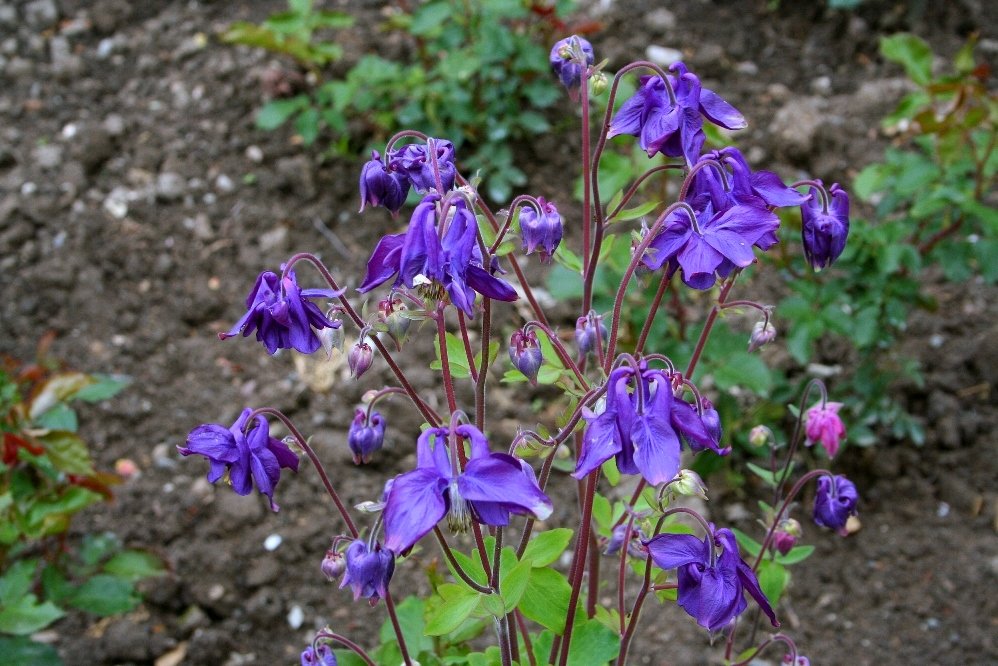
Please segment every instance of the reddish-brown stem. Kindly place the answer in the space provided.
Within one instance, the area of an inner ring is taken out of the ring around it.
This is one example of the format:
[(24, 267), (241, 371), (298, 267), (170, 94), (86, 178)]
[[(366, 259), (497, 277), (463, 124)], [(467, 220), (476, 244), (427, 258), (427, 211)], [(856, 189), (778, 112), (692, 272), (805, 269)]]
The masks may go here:
[(466, 320), (463, 312), (458, 310), (458, 318), (459, 326), (470, 374), (473, 382), (478, 383), (479, 370), (476, 366), (473, 352), (471, 346)]
[(369, 666), (377, 666), (376, 662), (370, 657), (366, 651), (357, 644), (341, 635), (327, 630), (324, 630), (317, 633), (312, 643), (313, 650), (317, 649), (319, 640), (336, 641), (353, 652)]
[(397, 617), (394, 603), (392, 599), (390, 591), (386, 588), (384, 597), (389, 616), (393, 627), (405, 666), (412, 666), (413, 662), (410, 658), (403, 633)]
[(593, 502), (596, 487), (600, 473), (600, 469), (596, 469), (587, 476), (587, 485), (582, 504), (582, 513), (576, 545), (574, 561), (574, 576), (566, 620), (565, 630), (561, 644), (561, 654), (558, 662), (560, 666), (566, 666), (568, 658), (572, 635), (574, 622), (580, 594), (583, 575), (590, 538)]
[(331, 483), (329, 478), (321, 462), (302, 434), (288, 417), (278, 409), (271, 407), (261, 407), (252, 411), (246, 422), (251, 422), (258, 415), (268, 414), (278, 419), (284, 425), (314, 466), (328, 494), (333, 501), (352, 536), (357, 539), (359, 532)]
[(523, 616), (519, 609), (515, 609), (513, 614), (517, 625), (519, 629), (519, 633), (522, 637), (524, 642), (524, 646), (527, 656), (529, 666), (537, 666), (536, 658), (528, 630)]

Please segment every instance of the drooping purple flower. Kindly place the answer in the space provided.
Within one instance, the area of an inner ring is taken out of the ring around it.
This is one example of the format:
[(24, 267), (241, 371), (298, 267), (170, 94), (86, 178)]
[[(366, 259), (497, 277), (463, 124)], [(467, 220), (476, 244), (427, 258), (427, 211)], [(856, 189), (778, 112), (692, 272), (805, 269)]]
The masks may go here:
[(394, 572), (395, 562), (394, 552), (376, 543), (372, 550), (365, 540), (358, 538), (352, 542), (346, 550), (346, 571), (340, 585), (340, 589), (349, 585), (353, 592), (354, 602), (362, 597), (370, 600), (370, 604), (374, 606), (378, 600), (386, 595), (386, 588)]
[(580, 85), (582, 76), (588, 67), (594, 64), (595, 59), (593, 47), (589, 41), (576, 35), (572, 35), (555, 43), (551, 50), (549, 59), (552, 70), (566, 88), (571, 92), (576, 92)]
[[(743, 594), (748, 591), (776, 628), (779, 624), (772, 607), (760, 588), (756, 575), (739, 555), (736, 540), (731, 530), (724, 528), (715, 530), (702, 540), (690, 534), (660, 534), (644, 542), (655, 564), (663, 569), (677, 569), (678, 583), (678, 604), (702, 626), (713, 632), (723, 629), (748, 606)], [(712, 540), (714, 549), (720, 549), (720, 553), (712, 552)]]
[(315, 329), (338, 328), (342, 324), (337, 320), (329, 320), (310, 298), (334, 298), (343, 292), (318, 289), (301, 289), (297, 283), (294, 271), (288, 271), (281, 282), (277, 274), (266, 270), (259, 275), (247, 298), (247, 313), (227, 332), (219, 333), (218, 337), (223, 340), (240, 335), (247, 336), (255, 330), (257, 340), (262, 342), (271, 355), (279, 349), (294, 349), (305, 354), (311, 354), (321, 347), (322, 343)]
[(818, 479), (818, 485), (814, 503), (813, 514), (814, 522), (819, 526), (834, 530), (843, 536), (847, 536), (846, 526), (849, 516), (857, 514), (856, 506), (858, 502), (858, 492), (854, 484), (843, 475), (831, 476), (823, 476)]
[(355, 410), (355, 416), (350, 426), (348, 434), (348, 444), (353, 454), (354, 464), (368, 463), (373, 453), (381, 449), (384, 440), (385, 424), (382, 415), (376, 411), (372, 411), (369, 419), (367, 410), (359, 408)]
[(734, 206), (717, 213), (709, 202), (701, 209), (696, 211), (696, 220), (692, 220), (687, 209), (678, 207), (666, 219), (661, 231), (650, 244), (643, 262), (649, 268), (656, 271), (669, 261), (671, 270), (681, 269), (683, 282), (692, 288), (702, 290), (711, 288), (719, 277), (724, 278), (734, 269), (747, 267), (755, 260), (753, 246), (766, 235), (771, 234), (778, 228), (779, 218), (767, 209), (741, 205)]
[(810, 666), (810, 661), (808, 657), (798, 654), (796, 660), (792, 658), (789, 653), (783, 657), (782, 663), (789, 666)]
[[(428, 428), (417, 440), (417, 469), (398, 476), (391, 480), (383, 515), (386, 547), (403, 554), (447, 515), (450, 528), (456, 531), (466, 530), (471, 521), (494, 526), (508, 525), (510, 514), (531, 515), (540, 520), (546, 519), (552, 512), (551, 500), (539, 489), (533, 470), (526, 462), (504, 453), (490, 453), (486, 437), (473, 425), (465, 424), (453, 428)], [(470, 443), (470, 457), (463, 472), (459, 471), (456, 454), (452, 455), (450, 446), (460, 446), (459, 437)]]
[(300, 666), (337, 666), (337, 659), (332, 649), (326, 643), (321, 643), (316, 650), (311, 646), (307, 647), (300, 655)]
[(757, 321), (754, 326), (750, 337), (747, 351), (751, 352), (755, 351), (771, 342), (776, 338), (777, 330), (770, 321)]
[(244, 496), (251, 493), (255, 484), (258, 492), (268, 498), (272, 511), (280, 510), (273, 498), (274, 490), (280, 478), (280, 469), (287, 468), (297, 472), (299, 459), (283, 442), (269, 435), (269, 424), (262, 414), (256, 416), (248, 432), (244, 432), (251, 409), (246, 408), (230, 428), (215, 424), (203, 424), (192, 430), (186, 439), (186, 445), (177, 447), (180, 454), (186, 456), (193, 454), (204, 456), (211, 463), (207, 478), (212, 484), (224, 478), (237, 494)]
[(716, 210), (724, 209), (738, 204), (766, 208), (799, 206), (808, 201), (810, 197), (786, 185), (776, 173), (764, 170), (752, 171), (743, 155), (737, 148), (729, 146), (703, 155), (699, 161), (714, 160), (727, 169), (726, 180), (727, 188), (713, 167), (703, 167), (694, 177), (687, 199), (694, 200), (701, 196), (709, 196)]
[(526, 206), (521, 210), (519, 219), (524, 252), (529, 255), (539, 248), (541, 263), (549, 263), (562, 238), (563, 232), (562, 219), (554, 203), (546, 201), (543, 197), (538, 197), (537, 202), (544, 214), (539, 216), (533, 206)]
[(806, 259), (815, 271), (819, 271), (835, 262), (844, 250), (849, 231), (849, 195), (835, 183), (829, 189), (827, 193), (828, 203), (815, 187), (810, 188), (811, 199), (801, 206), (802, 222), (802, 238)]
[(660, 76), (641, 76), (639, 89), (620, 108), (611, 120), (608, 138), (623, 134), (638, 136), (640, 146), (650, 157), (659, 152), (669, 157), (684, 157), (690, 167), (698, 161), (706, 138), (702, 128), (702, 115), (716, 125), (734, 130), (746, 127), (745, 119), (737, 110), (712, 91), (702, 87), (699, 78), (687, 70), (683, 63), (678, 62), (670, 67), (669, 81), (674, 91), (675, 103), (670, 100), (665, 82)]
[[(603, 552), (606, 555), (613, 555), (619, 552), (627, 535), (627, 524), (620, 524), (612, 530), (611, 538), (608, 540)], [(644, 534), (638, 526), (631, 527), (630, 540), (627, 545), (627, 553), (632, 557), (644, 559), (645, 555), (641, 547), (641, 543), (644, 539)]]
[(386, 236), (380, 240), (368, 262), (366, 277), (358, 289), (363, 294), (396, 276), (395, 285), (421, 289), (428, 297), (441, 298), (445, 292), (453, 304), (471, 317), (477, 293), (496, 300), (512, 301), (517, 299), (516, 291), (507, 283), (494, 277), (484, 266), (482, 255), (477, 243), (477, 222), (462, 199), (453, 200), (449, 208), (453, 213), (441, 240), (437, 227), (439, 194), (430, 194), (416, 207), (406, 233)]
[(722, 455), (728, 451), (719, 448), (717, 440), (695, 408), (681, 399), (674, 397), (670, 377), (663, 371), (642, 366), (637, 374), (631, 366), (625, 365), (612, 371), (608, 379), (603, 411), (598, 414), (586, 409), (584, 416), (587, 423), (583, 436), (583, 447), (573, 476), (581, 479), (615, 455), (618, 471), (625, 474), (640, 474), (652, 486), (674, 479), (679, 470), (681, 437), (696, 451), (709, 448)]
[(514, 366), (529, 379), (532, 384), (536, 385), (537, 374), (543, 361), (542, 353), (535, 333), (531, 330), (517, 329), (511, 336), (509, 344), (509, 357)]
[[(433, 164), (435, 155), (436, 166), (439, 171), (441, 192), (446, 192), (453, 187), (456, 176), (456, 168), (453, 162), (455, 153), (453, 142), (445, 140), (429, 138), (426, 143), (408, 144), (399, 149), (393, 149), (388, 156), (388, 163), (391, 171), (404, 176), (418, 192), (422, 193), (438, 187)], [(429, 142), (433, 145), (434, 151), (430, 153)]]
[(596, 352), (596, 345), (606, 343), (608, 336), (608, 332), (606, 327), (602, 321), (602, 317), (591, 310), (587, 315), (577, 319), (575, 330), (575, 338), (580, 356), (585, 357), (587, 354)]
[(820, 442), (830, 458), (835, 456), (846, 434), (846, 429), (838, 413), (843, 404), (839, 402), (819, 402), (807, 410), (806, 417), (806, 433), (808, 446)]
[(372, 156), (362, 169), (359, 184), (360, 188), (361, 206), (359, 212), (363, 212), (366, 205), (378, 206), (382, 205), (395, 215), (400, 210), (404, 203), (410, 187), (410, 180), (405, 176), (393, 171), (389, 171), (377, 151), (372, 151)]

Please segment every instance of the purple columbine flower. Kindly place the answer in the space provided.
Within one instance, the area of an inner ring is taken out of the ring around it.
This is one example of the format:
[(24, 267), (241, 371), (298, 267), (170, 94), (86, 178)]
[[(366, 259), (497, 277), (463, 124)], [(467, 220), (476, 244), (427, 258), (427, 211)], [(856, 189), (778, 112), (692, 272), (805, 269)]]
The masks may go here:
[(554, 203), (546, 201), (543, 197), (538, 197), (537, 202), (544, 214), (540, 217), (532, 206), (526, 206), (521, 210), (519, 218), (524, 252), (529, 255), (539, 248), (541, 263), (550, 263), (553, 255), (561, 241), (563, 233), (562, 219)]
[(384, 440), (385, 424), (382, 415), (376, 411), (372, 411), (369, 419), (367, 410), (359, 408), (355, 412), (355, 416), (350, 426), (348, 434), (348, 444), (353, 454), (353, 459), (355, 464), (365, 463), (369, 462), (372, 454), (381, 449)]
[(572, 93), (576, 93), (580, 85), (582, 76), (595, 60), (594, 50), (590, 42), (576, 35), (572, 35), (555, 43), (551, 50), (549, 59), (552, 70), (566, 88)]
[(252, 491), (254, 483), (260, 493), (268, 498), (272, 510), (276, 512), (280, 509), (273, 499), (274, 490), (280, 478), (280, 469), (287, 468), (297, 472), (299, 459), (284, 442), (269, 436), (269, 424), (263, 415), (257, 415), (248, 432), (244, 432), (251, 409), (246, 408), (230, 428), (215, 424), (203, 424), (192, 430), (186, 439), (186, 445), (177, 447), (180, 454), (186, 456), (193, 454), (201, 455), (208, 459), (210, 466), (207, 478), (213, 484), (224, 477), (238, 495), (246, 496)]
[(839, 402), (821, 402), (809, 408), (806, 414), (806, 430), (807, 442), (809, 446), (819, 441), (831, 459), (837, 454), (841, 442), (845, 439), (846, 431), (843, 423), (838, 413), (843, 404)]
[(797, 656), (796, 660), (793, 659), (790, 654), (786, 654), (783, 659), (782, 663), (789, 666), (810, 666), (810, 662), (808, 657), (801, 655)]
[(294, 271), (288, 271), (280, 284), (279, 276), (268, 270), (259, 275), (253, 288), (246, 299), (247, 313), (228, 331), (217, 335), (222, 340), (239, 335), (247, 336), (255, 330), (257, 340), (262, 342), (271, 355), (279, 349), (294, 349), (305, 354), (311, 354), (321, 347), (322, 343), (315, 329), (340, 328), (341, 322), (326, 317), (311, 298), (334, 298), (343, 292), (318, 289), (301, 289), (297, 283)]
[(674, 479), (679, 470), (681, 438), (695, 451), (709, 448), (722, 455), (728, 451), (720, 448), (715, 435), (693, 405), (674, 397), (670, 377), (663, 371), (642, 366), (637, 374), (631, 366), (625, 365), (612, 371), (607, 381), (607, 389), (603, 412), (598, 414), (586, 409), (583, 415), (587, 423), (583, 436), (583, 447), (573, 476), (581, 479), (615, 455), (618, 471), (625, 474), (640, 474), (652, 486)]
[(643, 263), (654, 271), (669, 262), (669, 270), (682, 269), (682, 281), (692, 288), (702, 290), (712, 288), (718, 277), (725, 278), (736, 267), (745, 268), (756, 259), (752, 247), (764, 237), (775, 232), (779, 225), (779, 218), (769, 210), (750, 206), (738, 205), (716, 213), (711, 203), (707, 203), (704, 208), (696, 211), (696, 220), (691, 220), (689, 212), (684, 208), (675, 209), (666, 219), (660, 233), (650, 244)]
[(606, 327), (603, 323), (601, 316), (595, 313), (595, 311), (591, 311), (586, 315), (577, 319), (575, 330), (575, 338), (580, 356), (584, 357), (590, 353), (596, 353), (596, 344), (606, 344), (608, 336), (608, 332)]
[(370, 600), (370, 605), (374, 606), (378, 600), (386, 595), (386, 588), (393, 574), (395, 565), (395, 557), (392, 550), (383, 548), (377, 543), (372, 550), (364, 539), (357, 538), (346, 550), (346, 571), (340, 585), (340, 589), (349, 585), (352, 589), (354, 601), (362, 597)]
[(835, 262), (844, 250), (849, 231), (849, 195), (835, 183), (829, 189), (825, 198), (816, 187), (810, 188), (811, 199), (801, 206), (802, 222), (802, 238), (806, 259), (815, 271), (819, 271)]
[(832, 476), (823, 476), (818, 479), (818, 485), (814, 503), (813, 515), (814, 521), (819, 526), (834, 530), (842, 536), (847, 536), (846, 526), (849, 516), (857, 514), (858, 492), (854, 484), (843, 475)]
[(509, 357), (514, 366), (529, 379), (532, 385), (536, 385), (537, 375), (543, 361), (542, 353), (535, 333), (531, 330), (518, 329), (512, 334), (509, 344)]
[[(612, 532), (611, 538), (608, 540), (603, 552), (604, 555), (612, 555), (619, 552), (627, 535), (627, 524), (622, 524), (615, 527)], [(635, 558), (644, 559), (646, 556), (641, 547), (641, 543), (644, 539), (644, 535), (639, 527), (633, 526), (631, 530), (630, 539), (627, 545), (627, 549), (628, 555)]]
[(403, 175), (416, 190), (421, 193), (438, 188), (433, 166), (433, 159), (428, 144), (433, 144), (443, 193), (453, 188), (456, 176), (456, 168), (453, 162), (455, 154), (453, 143), (446, 140), (429, 138), (426, 143), (408, 144), (399, 149), (393, 149), (388, 156), (389, 171)]
[(517, 300), (516, 291), (507, 283), (494, 277), (485, 267), (477, 241), (477, 222), (461, 198), (451, 202), (450, 210), (453, 214), (441, 239), (437, 227), (439, 194), (430, 194), (416, 207), (406, 233), (385, 236), (378, 243), (368, 262), (366, 276), (358, 291), (364, 294), (396, 276), (395, 286), (404, 285), (412, 289), (418, 288), (428, 297), (439, 299), (446, 294), (454, 305), (472, 317), (476, 292), (490, 298), (505, 301)]
[[(510, 514), (531, 515), (540, 521), (546, 519), (552, 512), (551, 500), (539, 489), (533, 470), (526, 462), (504, 453), (490, 453), (486, 437), (473, 425), (465, 424), (452, 428), (429, 428), (417, 439), (417, 468), (391, 479), (383, 515), (386, 547), (403, 554), (447, 515), (450, 528), (456, 531), (464, 531), (472, 521), (494, 526), (508, 525)], [(470, 458), (463, 472), (459, 468), (456, 454), (449, 447), (460, 446), (459, 437), (470, 442)]]
[(702, 87), (698, 77), (688, 71), (682, 62), (677, 62), (669, 68), (674, 74), (668, 77), (675, 94), (675, 103), (671, 103), (665, 83), (660, 76), (642, 76), (640, 86), (634, 95), (623, 104), (611, 121), (608, 138), (623, 134), (638, 136), (640, 146), (650, 157), (659, 152), (670, 157), (684, 157), (690, 167), (698, 161), (706, 138), (702, 128), (704, 116), (713, 123), (727, 129), (738, 130), (747, 126), (745, 119), (737, 110), (712, 91)]
[(319, 645), (316, 650), (311, 646), (307, 647), (300, 655), (300, 666), (337, 666), (337, 659), (333, 651), (327, 644), (324, 643)]
[[(690, 534), (660, 534), (645, 543), (654, 563), (663, 569), (677, 569), (678, 581), (678, 604), (702, 626), (714, 633), (723, 629), (748, 606), (743, 593), (748, 592), (756, 601), (775, 627), (780, 626), (772, 607), (760, 588), (756, 575), (739, 555), (736, 540), (729, 528), (715, 530), (702, 540)], [(718, 555), (716, 548), (722, 549)]]
[(396, 215), (403, 205), (410, 188), (410, 180), (406, 176), (394, 171), (389, 171), (377, 151), (372, 151), (371, 160), (366, 163), (362, 169), (359, 184), (360, 188), (361, 206), (359, 212), (363, 212), (366, 205), (376, 206), (381, 205)]
[(702, 155), (700, 161), (711, 159), (730, 169), (727, 178), (727, 189), (723, 184), (718, 173), (711, 167), (703, 167), (695, 176), (686, 200), (693, 201), (702, 196), (709, 196), (716, 210), (721, 210), (738, 204), (766, 208), (800, 206), (811, 198), (786, 185), (778, 175), (773, 172), (762, 170), (752, 172), (741, 151), (731, 146)]

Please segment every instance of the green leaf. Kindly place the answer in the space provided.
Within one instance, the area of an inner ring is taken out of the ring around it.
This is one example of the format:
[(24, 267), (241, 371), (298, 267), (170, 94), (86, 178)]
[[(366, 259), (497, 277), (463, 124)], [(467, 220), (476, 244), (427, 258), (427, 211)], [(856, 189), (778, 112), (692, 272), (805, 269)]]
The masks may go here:
[(75, 394), (74, 398), (93, 403), (99, 402), (110, 399), (118, 394), (132, 382), (132, 378), (125, 375), (94, 374), (89, 376), (96, 381), (84, 387)]
[(751, 462), (747, 462), (746, 465), (751, 471), (762, 479), (765, 483), (771, 487), (776, 487), (780, 473), (778, 472), (774, 473), (773, 471), (763, 468)]
[(0, 633), (4, 633), (16, 635), (29, 635), (46, 627), (64, 615), (63, 611), (50, 601), (38, 603), (35, 595), (28, 594), (21, 597), (14, 603), (0, 608)]
[(882, 37), (880, 41), (880, 51), (884, 57), (903, 66), (908, 76), (917, 84), (925, 86), (931, 82), (932, 51), (928, 44), (920, 38), (911, 34), (901, 33), (887, 37)]
[(524, 559), (516, 564), (508, 573), (504, 573), (500, 580), (500, 593), (504, 603), (506, 613), (511, 612), (519, 603), (529, 582), (532, 570), (532, 562), (528, 559)]
[(64, 431), (52, 431), (38, 438), (43, 445), (50, 460), (57, 469), (68, 474), (87, 476), (94, 474), (93, 462), (86, 444), (81, 438), (72, 432)]
[(134, 582), (147, 578), (163, 575), (165, 571), (162, 561), (156, 556), (151, 553), (134, 550), (128, 550), (116, 554), (103, 566), (103, 570), (107, 573), (129, 581)]
[[(456, 335), (448, 332), (446, 335), (446, 349), (448, 357), (448, 364), (452, 377), (456, 379), (470, 377), (470, 370), (466, 351), (462, 339)], [(440, 354), (439, 337), (435, 337), (434, 342), (436, 354), (436, 360), (431, 362), (430, 368), (434, 370), (442, 370), (442, 362)]]
[(32, 586), (35, 573), (39, 560), (34, 559), (16, 560), (0, 578), (0, 605), (6, 606), (15, 604), (28, 593)]
[(771, 371), (759, 355), (740, 350), (726, 355), (723, 362), (712, 373), (715, 381), (721, 390), (728, 391), (739, 386), (749, 389), (758, 395), (764, 397), (768, 396), (772, 390), (774, 382)]
[(44, 536), (59, 533), (67, 529), (69, 516), (93, 504), (103, 501), (103, 496), (95, 492), (77, 486), (73, 486), (66, 489), (64, 493), (53, 501), (37, 502), (31, 506), (25, 517), (25, 524), (34, 536)]
[(267, 103), (257, 111), (255, 121), (258, 128), (265, 130), (273, 130), (281, 126), (292, 116), (299, 111), (307, 107), (309, 103), (308, 97), (303, 94), (289, 99), (278, 99)]
[(82, 610), (101, 616), (113, 615), (130, 611), (139, 605), (141, 599), (130, 582), (111, 575), (99, 574), (84, 582), (67, 601), (71, 605)]
[(437, 31), (452, 14), (452, 8), (448, 2), (438, 2), (422, 5), (414, 15), (412, 21), (407, 30), (414, 36), (428, 36)]
[(776, 562), (768, 560), (763, 560), (760, 565), (757, 575), (760, 587), (772, 606), (776, 607), (784, 591), (790, 580), (790, 572), (782, 565)]
[[(396, 605), (396, 615), (408, 648), (414, 654), (433, 648), (433, 641), (426, 636), (424, 621), (425, 611), (423, 600), (415, 596), (408, 596)], [(396, 642), (396, 637), (393, 626), (390, 620), (386, 620), (381, 627), (379, 636), (383, 643)]]
[(730, 528), (736, 538), (738, 544), (743, 549), (752, 557), (757, 557), (761, 551), (762, 545), (737, 528)]
[(568, 661), (569, 666), (594, 666), (606, 664), (618, 655), (620, 647), (620, 635), (596, 620), (585, 620), (574, 626), (569, 650)]
[(556, 561), (568, 546), (573, 534), (573, 530), (569, 528), (557, 528), (543, 531), (529, 541), (523, 555), (523, 560), (530, 560), (533, 567), (544, 567)]
[(778, 555), (774, 558), (776, 562), (783, 565), (790, 565), (798, 563), (808, 558), (815, 551), (815, 546), (811, 545), (801, 545), (793, 548), (785, 555)]
[(627, 221), (637, 219), (646, 215), (662, 203), (658, 201), (649, 201), (633, 208), (623, 210), (609, 221)]
[(35, 420), (35, 425), (41, 428), (49, 430), (58, 430), (74, 432), (78, 429), (78, 420), (75, 411), (65, 403), (58, 403)]
[(22, 666), (63, 666), (64, 663), (53, 646), (32, 641), (28, 638), (18, 637), (0, 637), (0, 655), (4, 656), (6, 663)]
[(519, 609), (526, 617), (559, 634), (564, 631), (565, 624), (571, 592), (571, 588), (564, 575), (557, 571), (547, 568), (538, 568), (533, 571), (519, 604)]
[(30, 403), (29, 410), (29, 418), (33, 421), (59, 403), (70, 399), (86, 386), (94, 382), (93, 378), (82, 373), (72, 372), (74, 373), (63, 373), (53, 376), (45, 382)]

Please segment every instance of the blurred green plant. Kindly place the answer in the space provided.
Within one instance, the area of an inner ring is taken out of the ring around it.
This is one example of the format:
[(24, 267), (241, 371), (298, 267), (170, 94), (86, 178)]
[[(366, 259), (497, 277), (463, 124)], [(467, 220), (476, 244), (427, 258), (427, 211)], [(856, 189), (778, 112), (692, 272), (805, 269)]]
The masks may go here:
[(113, 534), (87, 535), (76, 549), (66, 537), (72, 518), (84, 508), (112, 499), (111, 486), (118, 482), (118, 476), (96, 470), (86, 442), (78, 435), (78, 418), (71, 401), (98, 402), (112, 398), (128, 384), (128, 378), (105, 375), (91, 375), (62, 369), (45, 357), (50, 338), (42, 338), (38, 363), (25, 365), (6, 358), (0, 368), (0, 434), (2, 438), (2, 459), (0, 463), (0, 651), (6, 662), (24, 665), (62, 663), (53, 647), (32, 641), (27, 637), (63, 617), (67, 606), (103, 616), (130, 611), (141, 601), (133, 583), (163, 572), (163, 565), (155, 555), (137, 550), (125, 550)]
[[(410, 10), (391, 13), (384, 30), (405, 34), (413, 55), (410, 62), (399, 62), (372, 54), (363, 55), (343, 77), (322, 80), (312, 89), (290, 97), (275, 99), (261, 107), (256, 116), (257, 127), (270, 131), (290, 121), (306, 145), (314, 143), (326, 127), (333, 133), (332, 151), (352, 154), (358, 149), (357, 140), (378, 142), (404, 126), (453, 141), (465, 167), (489, 172), (488, 195), (499, 202), (508, 199), (513, 187), (525, 184), (525, 174), (514, 165), (510, 141), (523, 140), (548, 131), (551, 125), (542, 113), (564, 95), (550, 75), (546, 45), (554, 28), (574, 4), (573, 0), (488, 0), (472, 3), (456, 0), (429, 0)], [(261, 47), (290, 56), (314, 72), (342, 55), (336, 45), (321, 41), (317, 27), (345, 27), (347, 18), (333, 12), (318, 12), (308, 0), (290, 0), (291, 10), (271, 17), (261, 25), (235, 23), (222, 37), (224, 41)], [(354, 124), (359, 117), (365, 120), (363, 128)]]

